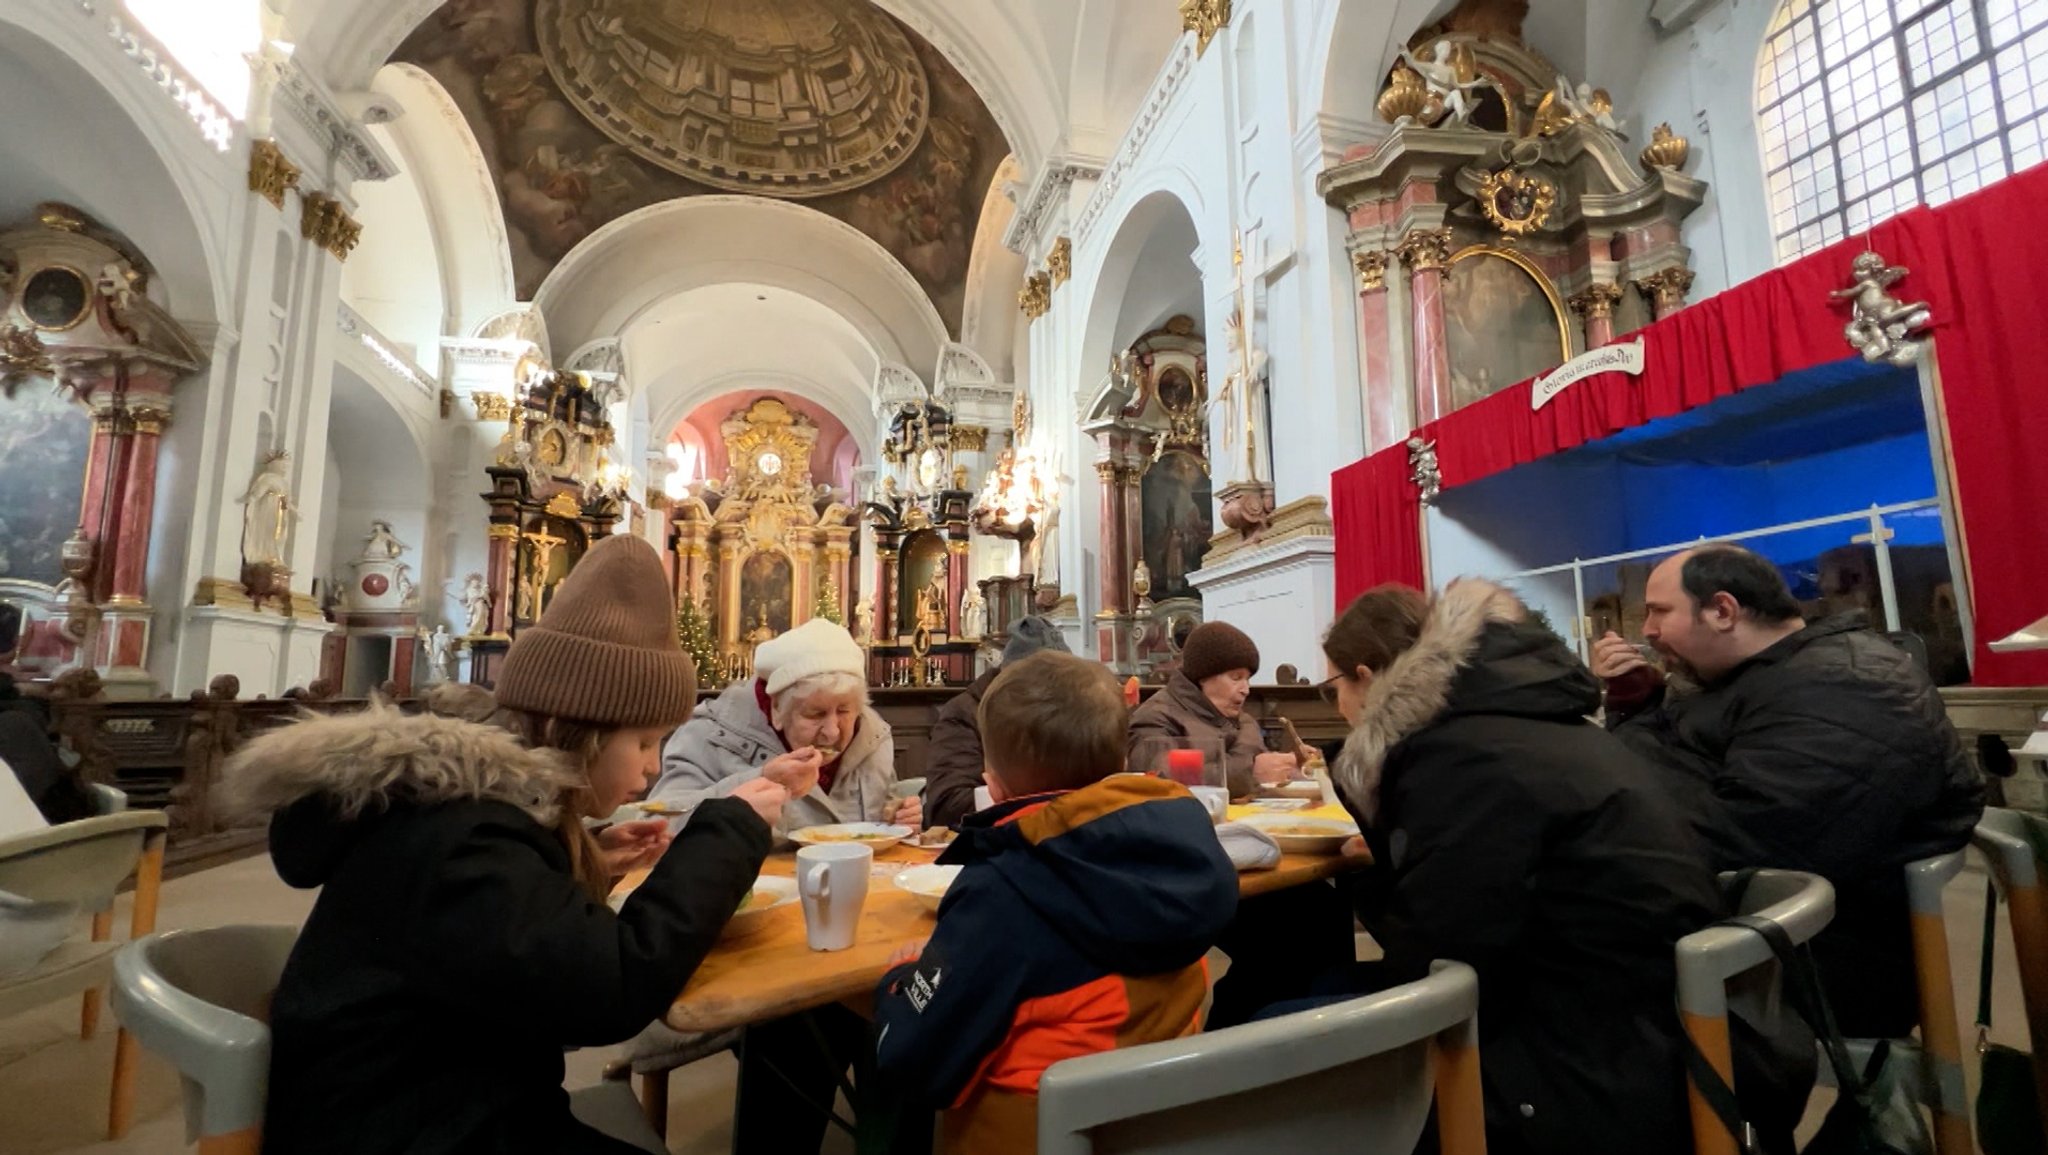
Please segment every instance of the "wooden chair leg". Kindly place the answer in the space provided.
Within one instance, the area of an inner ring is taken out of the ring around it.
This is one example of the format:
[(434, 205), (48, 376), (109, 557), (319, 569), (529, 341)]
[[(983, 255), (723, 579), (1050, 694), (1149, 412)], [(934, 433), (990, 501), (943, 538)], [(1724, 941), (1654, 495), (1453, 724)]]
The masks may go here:
[(258, 1155), (260, 1148), (260, 1128), (253, 1127), (227, 1134), (201, 1137), (198, 1144), (199, 1155)]
[(1468, 1038), (1439, 1038), (1435, 1083), (1440, 1155), (1485, 1155), (1486, 1149), (1483, 1092), (1480, 1071), (1480, 1056), (1475, 1040)]
[(1945, 921), (1939, 914), (1913, 913), (1911, 921), (1920, 1009), (1924, 1087), (1920, 1098), (1932, 1108), (1937, 1155), (1971, 1155), (1975, 1148), (1966, 1103), (1963, 1099), (1962, 1058)]
[(132, 1125), (134, 1116), (136, 1067), (139, 1059), (139, 1045), (126, 1028), (118, 1029), (110, 1099), (108, 1135), (110, 1140), (117, 1141), (125, 1137)]
[(640, 1087), (639, 1099), (646, 1120), (656, 1133), (666, 1140), (666, 1129), (669, 1113), (669, 1070), (657, 1070), (639, 1077)]
[[(2048, 1040), (2048, 891), (2038, 886), (2007, 888), (2008, 909), (2019, 968), (2020, 985), (2028, 1023), (2036, 1054), (2040, 1055)], [(2048, 1128), (2048, 1061), (2035, 1061), (2034, 1067), (2038, 1104), (2044, 1128)]]
[[(97, 987), (83, 994), (81, 1013), (81, 1039), (89, 1040), (95, 1035), (101, 1011), (103, 992)], [(112, 910), (94, 913), (91, 920), (91, 942), (105, 942), (110, 938), (112, 929)]]
[[(1710, 1017), (1684, 1013), (1682, 1017), (1683, 1028), (1715, 1071), (1730, 1088), (1734, 1087), (1730, 1025), (1725, 1017)], [(1720, 1118), (1688, 1077), (1688, 1097), (1696, 1155), (1737, 1155), (1736, 1141)]]

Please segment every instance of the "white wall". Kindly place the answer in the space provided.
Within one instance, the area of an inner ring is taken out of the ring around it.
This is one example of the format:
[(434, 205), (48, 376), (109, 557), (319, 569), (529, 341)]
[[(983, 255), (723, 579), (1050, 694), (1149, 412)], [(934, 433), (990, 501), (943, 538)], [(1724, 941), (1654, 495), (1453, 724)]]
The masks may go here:
[[(442, 284), (442, 263), (428, 205), (412, 172), (404, 172), (389, 180), (362, 186), (357, 192), (357, 216), (363, 227), (362, 239), (342, 269), (341, 297), (429, 375), (437, 375), (446, 299)], [(390, 133), (381, 125), (369, 130), (390, 149), (397, 151)]]

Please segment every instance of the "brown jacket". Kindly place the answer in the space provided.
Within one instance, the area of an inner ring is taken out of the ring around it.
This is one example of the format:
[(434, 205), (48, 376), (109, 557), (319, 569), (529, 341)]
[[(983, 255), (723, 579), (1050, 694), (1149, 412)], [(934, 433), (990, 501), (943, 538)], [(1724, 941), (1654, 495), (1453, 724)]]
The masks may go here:
[(978, 708), (986, 690), (1000, 671), (992, 669), (980, 675), (975, 681), (940, 707), (929, 735), (925, 772), (927, 779), (923, 796), (924, 821), (928, 828), (954, 825), (975, 810), (974, 791), (984, 783), (983, 749), (978, 729)]
[[(1232, 798), (1247, 797), (1255, 791), (1253, 764), (1257, 755), (1266, 751), (1259, 726), (1249, 714), (1241, 713), (1235, 721), (1227, 719), (1206, 697), (1199, 686), (1183, 674), (1176, 671), (1164, 687), (1131, 713), (1128, 756), (1134, 759), (1156, 754), (1157, 743), (1148, 740), (1183, 738), (1223, 741), (1228, 785)], [(1130, 769), (1150, 772), (1154, 767), (1134, 764)]]

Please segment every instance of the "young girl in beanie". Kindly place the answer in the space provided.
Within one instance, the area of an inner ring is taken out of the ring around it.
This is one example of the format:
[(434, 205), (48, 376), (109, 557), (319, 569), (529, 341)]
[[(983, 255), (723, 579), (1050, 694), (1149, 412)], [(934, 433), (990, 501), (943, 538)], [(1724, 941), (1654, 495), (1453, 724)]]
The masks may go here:
[[(244, 805), (271, 811), (270, 846), (279, 874), (293, 886), (323, 888), (282, 975), (272, 1006), (272, 1066), (263, 1146), (268, 1155), (491, 1152), (599, 1153), (639, 1150), (576, 1122), (562, 1087), (564, 1048), (620, 1042), (666, 1010), (757, 878), (785, 792), (765, 781), (703, 806), (671, 847), (663, 834), (600, 847), (582, 820), (609, 814), (653, 777), (663, 736), (691, 713), (695, 670), (673, 635), (671, 600), (658, 556), (643, 540), (607, 537), (582, 559), (539, 621), (522, 632), (507, 654), (496, 692), (501, 725), (375, 706), (361, 714), (309, 719), (251, 741), (225, 768), (229, 787)], [(615, 869), (636, 858), (658, 858), (649, 877), (614, 915), (604, 901)]]

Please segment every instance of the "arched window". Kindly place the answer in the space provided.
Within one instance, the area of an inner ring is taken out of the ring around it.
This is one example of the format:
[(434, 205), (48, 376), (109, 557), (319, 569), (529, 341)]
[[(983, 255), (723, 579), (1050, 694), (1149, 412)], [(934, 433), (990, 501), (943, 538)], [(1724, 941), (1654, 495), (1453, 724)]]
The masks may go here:
[(2048, 4), (2040, 0), (1783, 0), (1765, 38), (1756, 88), (1772, 229), (1781, 262), (1841, 239), (1916, 203), (1940, 204), (2042, 160), (2048, 147)]

